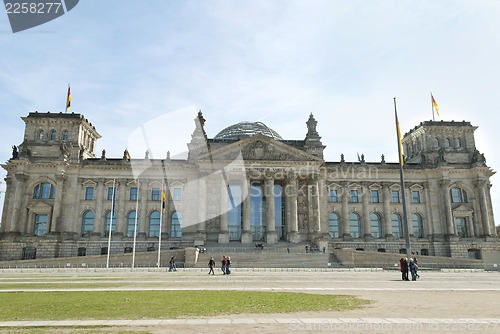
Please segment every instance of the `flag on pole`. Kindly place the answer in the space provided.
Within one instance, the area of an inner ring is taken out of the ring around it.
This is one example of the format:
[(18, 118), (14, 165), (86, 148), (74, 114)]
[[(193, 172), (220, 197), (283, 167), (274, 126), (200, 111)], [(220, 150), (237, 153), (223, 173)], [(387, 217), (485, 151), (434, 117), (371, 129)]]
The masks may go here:
[(403, 167), (404, 165), (404, 158), (403, 153), (402, 140), (401, 135), (399, 122), (397, 114), (397, 112), (395, 109), (395, 117), (397, 132), (397, 137), (399, 148), (398, 146), (399, 156), (400, 162)]
[(70, 87), (68, 84), (68, 89), (66, 105), (66, 112), (69, 112), (70, 111), (71, 103), (71, 96)]
[(432, 105), (433, 107), (436, 112), (437, 115), (440, 116), (439, 111), (439, 107), (432, 94), (431, 93), (431, 97)]
[(165, 212), (166, 206), (166, 201), (167, 197), (165, 192), (166, 191), (162, 190), (162, 206), (163, 212)]
[(359, 154), (359, 152), (357, 152), (357, 156), (358, 162), (361, 162), (361, 158)]

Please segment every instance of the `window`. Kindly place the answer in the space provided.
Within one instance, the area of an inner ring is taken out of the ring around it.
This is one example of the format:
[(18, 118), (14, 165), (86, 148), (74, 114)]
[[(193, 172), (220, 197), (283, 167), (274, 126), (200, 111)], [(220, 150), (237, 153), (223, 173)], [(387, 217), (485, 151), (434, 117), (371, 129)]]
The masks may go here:
[(137, 200), (138, 193), (138, 189), (137, 187), (134, 187), (130, 188), (130, 194), (129, 198), (132, 202), (133, 201)]
[(470, 237), (468, 228), (467, 223), (467, 219), (464, 217), (457, 217), (456, 219), (455, 217), (455, 222), (457, 231), (457, 235), (461, 238), (466, 238)]
[(462, 144), (460, 138), (456, 138), (455, 143), (456, 148), (461, 148)]
[(36, 199), (54, 199), (55, 197), (55, 188), (52, 184), (45, 182), (47, 183), (42, 183), (35, 186), (33, 194), (33, 198)]
[(149, 222), (149, 229), (148, 236), (151, 237), (159, 237), (160, 233), (160, 220), (161, 216), (159, 211), (154, 211), (150, 213)]
[(371, 202), (374, 203), (379, 203), (379, 191), (377, 190), (371, 190)]
[(351, 190), (350, 193), (351, 202), (354, 203), (355, 203), (359, 202), (358, 191), (359, 190)]
[(54, 130), (53, 129), (50, 133), (50, 140), (57, 140), (57, 132)]
[(152, 188), (151, 193), (151, 200), (155, 201), (159, 201), (160, 199), (160, 188)]
[(173, 238), (178, 238), (182, 237), (182, 214), (178, 212), (174, 212), (172, 215), (171, 224), (171, 232), (170, 236)]
[(114, 195), (116, 199), (116, 186), (115, 188), (111, 187), (108, 187), (107, 198), (107, 200), (113, 200), (113, 195)]
[(434, 148), (439, 148), (440, 145), (439, 140), (440, 139), (436, 138), (434, 140)]
[(331, 212), (333, 213), (329, 213), (328, 220), (329, 218), (329, 233), (331, 238), (338, 238), (339, 236), (339, 216), (335, 213)]
[(330, 189), (329, 192), (329, 202), (338, 202), (338, 198), (337, 191), (336, 189)]
[(467, 194), (463, 189), (459, 188), (453, 188), (449, 191), (451, 191), (451, 202), (454, 203), (467, 203)]
[(392, 199), (392, 203), (399, 203), (400, 201), (399, 194), (399, 190), (393, 190), (391, 191)]
[(86, 211), (83, 215), (82, 220), (82, 227), (81, 232), (83, 237), (90, 237), (91, 234), (94, 230), (94, 212), (90, 211)]
[(421, 203), (420, 196), (420, 191), (416, 190), (415, 190), (413, 191), (412, 192), (412, 203)]
[(393, 213), (392, 215), (391, 213), (391, 221), (392, 233), (395, 238), (401, 238), (403, 237), (402, 232), (403, 231), (402, 226), (402, 222), (401, 217), (397, 214)]
[(111, 223), (111, 233), (112, 237), (115, 233), (116, 231), (116, 212), (113, 213), (112, 222), (111, 219), (111, 211), (108, 211), (106, 214), (105, 225), (104, 230), (105, 228), (105, 236), (109, 236), (110, 226), (110, 221)]
[(173, 200), (178, 201), (182, 199), (182, 189), (180, 188), (174, 188), (173, 199)]
[(359, 238), (360, 236), (360, 220), (359, 216), (355, 213), (351, 213), (349, 216), (349, 221), (350, 233), (351, 237), (355, 238)]
[(34, 232), (35, 236), (42, 236), (46, 234), (47, 233), (48, 215), (46, 214), (36, 214), (35, 217), (34, 228)]
[(67, 130), (65, 130), (63, 131), (62, 140), (67, 141), (69, 139), (69, 135)]
[(133, 237), (134, 235), (134, 231), (136, 231), (136, 235), (138, 234), (135, 227), (136, 217), (136, 211), (130, 211), (127, 217), (127, 237)]
[(42, 130), (40, 130), (38, 136), (39, 140), (44, 140), (45, 134), (44, 136), (44, 131)]
[(380, 238), (382, 233), (381, 232), (381, 219), (379, 215), (375, 213), (373, 213), (370, 215), (370, 219), (371, 233), (372, 237), (376, 238)]
[(448, 138), (446, 138), (444, 142), (444, 146), (445, 148), (449, 148), (450, 146), (450, 139)]
[(420, 215), (420, 214), (415, 213), (411, 215), (413, 216), (412, 217), (413, 233), (414, 237), (419, 238), (423, 238), (424, 234), (423, 227), (422, 218)]
[(86, 248), (84, 247), (79, 247), (77, 251), (77, 256), (86, 256)]
[(94, 187), (86, 187), (85, 190), (85, 200), (93, 200), (94, 198)]

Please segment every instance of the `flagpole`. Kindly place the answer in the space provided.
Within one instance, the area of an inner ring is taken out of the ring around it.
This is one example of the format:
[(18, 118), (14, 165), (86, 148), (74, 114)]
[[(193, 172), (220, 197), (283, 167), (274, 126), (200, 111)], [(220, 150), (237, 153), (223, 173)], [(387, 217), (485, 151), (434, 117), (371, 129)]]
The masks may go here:
[(109, 266), (110, 252), (111, 244), (112, 226), (114, 210), (115, 210), (115, 188), (116, 190), (115, 183), (115, 179), (113, 179), (113, 184), (112, 199), (112, 203), (110, 216), (110, 220), (108, 234), (108, 239), (107, 258), (106, 267), (108, 270)]
[(394, 102), (395, 118), (397, 133), (398, 148), (400, 177), (403, 212), (403, 226), (405, 238), (406, 248), (408, 259), (411, 255), (410, 231), (407, 216), (406, 200), (404, 183), (403, 164), (404, 162), (402, 158), (403, 156), (401, 141), (401, 137), (398, 118), (397, 116), (396, 99), (394, 96)]
[(134, 269), (135, 263), (136, 243), (138, 219), (138, 213), (139, 195), (140, 187), (139, 178), (137, 181), (137, 185), (136, 204), (136, 208), (134, 225), (134, 229), (133, 246), (132, 265), (132, 267), (130, 268)]
[(430, 93), (431, 97), (431, 103), (432, 115), (432, 119), (434, 123), (435, 119), (434, 114), (435, 114), (434, 110), (433, 97), (432, 92)]
[(161, 193), (160, 194), (160, 216), (159, 233), (158, 252), (157, 267), (160, 268), (160, 263), (161, 245), (161, 235), (162, 231), (163, 211), (163, 197), (164, 185), (164, 181), (162, 177)]

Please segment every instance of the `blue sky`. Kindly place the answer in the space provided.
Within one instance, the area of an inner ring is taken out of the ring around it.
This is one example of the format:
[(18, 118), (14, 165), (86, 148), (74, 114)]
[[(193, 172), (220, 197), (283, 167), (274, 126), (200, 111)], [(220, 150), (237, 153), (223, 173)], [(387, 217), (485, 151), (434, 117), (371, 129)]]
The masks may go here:
[[(338, 161), (342, 152), (348, 161), (355, 161), (357, 152), (364, 154), (367, 161), (379, 161), (382, 153), (388, 161), (397, 162), (393, 113), (393, 97), (397, 97), (401, 131), (406, 132), (421, 122), (432, 118), (430, 91), (438, 102), (443, 121), (469, 121), (478, 127), (475, 143), (493, 169), (500, 168), (500, 158), (496, 156), (494, 147), (500, 143), (497, 127), (500, 103), (497, 89), (500, 76), (500, 1), (488, 0), (338, 0), (176, 1), (154, 0), (84, 0), (64, 16), (35, 28), (12, 34), (6, 13), (0, 14), (0, 110), (3, 138), (0, 144), (0, 161), (7, 161), (11, 154), (11, 146), (22, 142), (24, 124), (20, 118), (35, 110), (57, 112), (64, 110), (67, 86), (71, 82), (72, 111), (82, 114), (92, 122), (103, 137), (98, 142), (98, 154), (105, 148), (109, 157), (120, 157), (129, 145), (129, 136), (137, 127), (170, 113), (169, 119), (162, 124), (165, 132), (185, 143), (189, 141), (194, 123), (177, 125), (177, 115), (192, 121), (200, 108), (204, 113), (207, 133), (211, 137), (227, 126), (242, 121), (262, 121), (288, 139), (303, 139), (306, 133), (305, 123), (311, 111), (318, 122), (318, 130), (326, 147), (326, 160)], [(500, 222), (500, 188), (494, 175), (491, 188), (498, 226)], [(186, 151), (186, 145), (166, 141), (163, 150), (175, 152)], [(131, 152), (133, 156), (143, 156), (143, 152)]]

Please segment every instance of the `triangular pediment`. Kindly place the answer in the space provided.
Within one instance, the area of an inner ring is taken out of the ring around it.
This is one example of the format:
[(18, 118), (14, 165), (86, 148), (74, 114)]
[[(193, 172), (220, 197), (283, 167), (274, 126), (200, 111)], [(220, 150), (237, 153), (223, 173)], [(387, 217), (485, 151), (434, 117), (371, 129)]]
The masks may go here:
[[(224, 146), (211, 151), (211, 155), (212, 161), (232, 161), (241, 156), (244, 161), (304, 161), (323, 162), (322, 159), (296, 148), (266, 136), (259, 134), (253, 136)], [(208, 160), (210, 156), (207, 154), (200, 156), (200, 160)]]
[(458, 213), (466, 213), (468, 214), (473, 212), (473, 210), (466, 206), (462, 204), (457, 207), (453, 209), (453, 212)]

